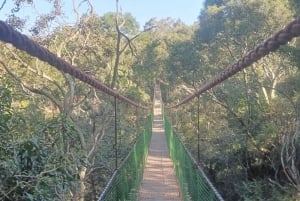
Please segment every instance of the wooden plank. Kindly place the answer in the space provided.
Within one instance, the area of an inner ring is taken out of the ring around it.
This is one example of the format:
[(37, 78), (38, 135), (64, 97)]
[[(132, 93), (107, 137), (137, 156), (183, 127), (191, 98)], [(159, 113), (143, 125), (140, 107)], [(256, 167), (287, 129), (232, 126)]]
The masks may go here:
[(182, 201), (180, 188), (177, 181), (173, 163), (169, 155), (169, 153), (165, 134), (164, 132), (162, 116), (160, 96), (160, 90), (156, 89), (155, 91), (154, 112), (154, 119), (152, 131), (152, 136), (150, 144), (149, 151), (144, 172), (143, 179), (137, 196), (139, 201), (163, 201), (167, 200), (178, 201)]

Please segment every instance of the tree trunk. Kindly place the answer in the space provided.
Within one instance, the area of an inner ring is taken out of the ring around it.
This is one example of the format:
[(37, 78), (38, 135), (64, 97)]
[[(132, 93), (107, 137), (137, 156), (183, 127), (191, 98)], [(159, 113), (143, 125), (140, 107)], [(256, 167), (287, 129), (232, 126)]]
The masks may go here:
[[(116, 54), (115, 62), (114, 64), (113, 75), (111, 83), (111, 88), (115, 88), (118, 77), (118, 71), (120, 56), (121, 53), (120, 52), (121, 35), (119, 31), (118, 30), (117, 36)], [(117, 24), (116, 26), (118, 26)], [(116, 28), (118, 29), (118, 27)]]
[(86, 169), (87, 171), (86, 167), (82, 167), (79, 171), (80, 183), (79, 195), (79, 199), (76, 200), (80, 201), (84, 201), (84, 197), (86, 186), (85, 187), (85, 183)]

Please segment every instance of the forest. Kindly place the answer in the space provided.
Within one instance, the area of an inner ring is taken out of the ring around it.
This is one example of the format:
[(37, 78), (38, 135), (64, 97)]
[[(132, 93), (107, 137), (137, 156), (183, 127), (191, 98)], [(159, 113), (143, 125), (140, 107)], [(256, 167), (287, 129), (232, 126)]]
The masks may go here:
[[(168, 107), (179, 102), (221, 71), (235, 62), (252, 49), (300, 15), (300, 0), (205, 0), (204, 7), (199, 13), (198, 21), (191, 25), (184, 24), (181, 20), (169, 18), (163, 19), (152, 18), (144, 25), (140, 25), (132, 14), (118, 9), (100, 16), (93, 12), (93, 6), (90, 0), (79, 1), (73, 0), (73, 13), (77, 21), (72, 25), (65, 23), (61, 0), (10, 0), (14, 3), (3, 20), (58, 56), (126, 97), (142, 105), (151, 106), (155, 81), (160, 83), (164, 104)], [(144, 128), (147, 118), (151, 111), (137, 108), (117, 101), (117, 113), (114, 109), (115, 99), (99, 91), (8, 44), (0, 42), (0, 200), (7, 201), (25, 200), (82, 201), (97, 200), (115, 168), (115, 164), (124, 160)], [(180, 138), (198, 161), (226, 201), (300, 201), (300, 39), (297, 38), (195, 99), (180, 107), (172, 109), (166, 107), (165, 112)], [(20, 15), (25, 7), (29, 9), (43, 1), (49, 5), (49, 12), (40, 14), (32, 24)], [(6, 0), (0, 0), (0, 13), (9, 5)], [(118, 143), (115, 144), (115, 118), (117, 114)]]

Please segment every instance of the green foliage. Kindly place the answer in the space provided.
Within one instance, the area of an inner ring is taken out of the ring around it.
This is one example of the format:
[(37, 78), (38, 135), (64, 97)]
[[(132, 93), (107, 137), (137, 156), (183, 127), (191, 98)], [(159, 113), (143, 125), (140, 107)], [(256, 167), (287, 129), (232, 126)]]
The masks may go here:
[(300, 8), (300, 2), (296, 0), (289, 0), (289, 2), (291, 5), (291, 6), (295, 11), (295, 17), (298, 17), (299, 16)]
[[(114, 129), (112, 101), (110, 97), (96, 90), (90, 89), (86, 84), (82, 83), (21, 51), (17, 50), (10, 46), (2, 45), (1, 52), (2, 58), (7, 68), (0, 68), (1, 78), (0, 85), (9, 86), (9, 91), (1, 87), (0, 96), (0, 130), (0, 147), (1, 171), (0, 200), (76, 200), (84, 197), (88, 200), (95, 200), (114, 167), (115, 148), (118, 152), (118, 160), (122, 161), (130, 150), (143, 126), (148, 111), (139, 111), (123, 104), (118, 105), (118, 145), (114, 147)], [(38, 17), (35, 25), (32, 30), (35, 35), (35, 40), (65, 60), (105, 83), (110, 83), (112, 78), (111, 74), (116, 56), (116, 13), (110, 13), (98, 17), (96, 14), (84, 15), (78, 19), (77, 24), (73, 26), (65, 25), (55, 28), (51, 33), (43, 35), (45, 28), (51, 28), (48, 23), (59, 15), (59, 1), (48, 1), (54, 6), (53, 12)], [(130, 66), (137, 60), (133, 53), (137, 54), (139, 50), (143, 48), (145, 44), (136, 38), (139, 43), (131, 43), (132, 49), (127, 48), (120, 59), (118, 89), (132, 99), (146, 103), (149, 101), (150, 89), (146, 92), (132, 77), (133, 71)], [(129, 37), (138, 34), (139, 27), (137, 22), (131, 14), (125, 13), (118, 16), (121, 31)], [(127, 40), (124, 36), (121, 41), (121, 48), (126, 47)], [(20, 1), (22, 6), (25, 1)]]
[[(194, 26), (187, 26), (179, 20), (174, 20), (170, 18), (159, 20), (153, 18), (146, 23), (145, 28), (153, 28), (145, 33), (144, 36), (140, 42), (141, 44), (145, 42), (144, 47), (141, 51), (138, 58), (135, 62), (133, 67), (134, 78), (139, 86), (140, 85), (149, 90), (149, 93), (153, 87), (154, 80), (159, 80), (163, 82), (171, 80), (172, 77), (175, 82), (176, 76), (174, 76), (171, 71), (179, 68), (176, 72), (178, 73), (186, 67), (189, 72), (192, 67), (197, 64), (197, 57), (193, 58), (191, 57), (196, 56), (192, 51), (184, 51), (194, 45), (187, 41), (192, 38)], [(181, 59), (177, 58), (185, 58), (183, 54), (189, 54), (190, 57), (185, 60), (184, 63), (187, 66), (182, 67), (179, 62), (183, 62)]]
[(143, 132), (138, 138), (136, 142), (131, 150), (119, 168), (115, 171), (107, 188), (101, 195), (101, 200), (113, 201), (116, 200), (136, 200), (137, 190), (139, 186), (143, 176), (143, 172), (146, 161), (148, 150), (149, 143), (150, 143), (153, 118), (149, 116)]
[[(133, 35), (137, 33), (139, 29), (139, 25), (135, 18), (133, 17), (131, 13), (123, 13), (125, 14), (119, 13), (118, 19), (120, 22), (121, 24), (123, 21), (125, 22), (123, 26), (122, 24), (121, 30), (123, 32), (126, 34), (128, 34)], [(103, 27), (106, 30), (111, 31), (115, 31), (117, 14), (113, 12), (108, 12), (110, 13), (107, 13), (102, 17), (104, 22)]]
[[(197, 155), (197, 120), (200, 124), (200, 156), (201, 162), (226, 200), (296, 200), (296, 192), (283, 190), (278, 186), (282, 185), (285, 189), (294, 182), (289, 182), (283, 169), (288, 164), (282, 164), (282, 151), (286, 144), (284, 140), (288, 134), (297, 132), (297, 122), (299, 118), (298, 61), (298, 41), (295, 40), (276, 53), (270, 55), (222, 83), (200, 97), (200, 108), (199, 121), (197, 117), (197, 101), (192, 101), (183, 107), (170, 111), (173, 123), (181, 138), (194, 155)], [(200, 26), (196, 31), (193, 39), (170, 45), (168, 65), (169, 75), (166, 83), (171, 85), (163, 87), (166, 94), (166, 100), (173, 103), (178, 103), (187, 92), (191, 93), (196, 88), (235, 62), (247, 52), (290, 21), (295, 14), (290, 4), (291, 1), (262, 1), (256, 0), (246, 1), (238, 1), (234, 0), (224, 1), (207, 0), (199, 18)], [(258, 189), (272, 189), (271, 193), (265, 196)], [(295, 142), (294, 146), (290, 144), (289, 150), (295, 147), (295, 151), (299, 149)], [(290, 156), (298, 164), (299, 158)], [(238, 188), (245, 183), (245, 189)], [(284, 13), (278, 16), (274, 13)], [(253, 193), (257, 187), (257, 194)], [(245, 192), (248, 187), (249, 192)]]
[(169, 56), (166, 62), (166, 67), (168, 71), (173, 73), (170, 73), (168, 79), (170, 83), (170, 84), (174, 85), (176, 83), (180, 83), (180, 79), (181, 80), (185, 83), (189, 84), (191, 86), (195, 86), (195, 82), (199, 79), (198, 77), (200, 73), (200, 69), (198, 68), (200, 59), (194, 44), (190, 41), (185, 41), (181, 42), (177, 42), (173, 45), (170, 48)]
[(269, 182), (264, 180), (259, 180), (261, 181), (244, 182), (242, 186), (237, 186), (237, 188), (240, 192), (240, 194), (243, 200), (248, 201), (298, 201), (297, 196), (294, 196), (295, 193), (293, 189), (288, 189), (282, 190), (278, 189), (278, 187), (273, 184)]
[(130, 87), (129, 90), (128, 88), (124, 94), (124, 96), (125, 96), (130, 99), (136, 101), (138, 103), (145, 104), (149, 99), (149, 95), (148, 95), (139, 88), (135, 87)]
[(7, 124), (11, 117), (11, 109), (10, 111), (12, 101), (11, 92), (7, 89), (1, 86), (0, 87), (0, 133), (6, 133), (8, 130), (8, 126)]
[[(0, 200), (74, 200), (84, 196), (88, 200), (95, 199), (114, 169), (115, 153), (117, 149), (119, 163), (127, 154), (136, 140), (137, 133), (142, 129), (147, 111), (139, 111), (127, 105), (118, 103), (118, 146), (114, 145), (113, 101), (107, 96), (66, 75), (12, 47), (1, 45), (1, 57), (14, 75), (1, 68), (0, 99)], [(299, 41), (295, 40), (278, 52), (267, 57), (200, 97), (200, 159), (213, 181), (227, 200), (296, 200), (294, 190), (284, 190), (291, 184), (284, 174), (281, 156), (285, 135), (296, 132), (299, 115)], [(146, 31), (133, 40), (129, 49), (125, 36), (120, 40), (121, 48), (126, 48), (118, 62), (116, 87), (129, 98), (146, 104), (150, 99), (154, 82), (159, 81), (164, 92), (163, 99), (168, 103), (174, 103), (232, 63), (275, 31), (279, 29), (299, 13), (299, 4), (297, 0), (206, 0), (204, 9), (199, 16), (200, 27), (186, 26), (181, 21), (168, 18), (161, 20), (151, 19), (145, 26)], [(116, 19), (119, 18), (120, 30), (130, 38), (139, 33), (139, 25), (130, 13), (108, 13), (102, 16), (94, 14), (85, 14), (79, 18), (75, 26), (66, 25), (56, 28), (51, 34), (39, 35), (60, 12), (59, 1), (49, 0), (54, 9), (49, 13), (38, 17), (35, 26), (32, 30), (41, 44), (95, 78), (102, 80), (106, 84), (112, 82), (115, 61), (117, 57), (116, 46), (117, 42)], [(197, 155), (197, 100), (190, 105), (170, 112), (175, 127), (180, 133), (181, 138), (191, 150), (193, 154)], [(15, 8), (6, 20), (19, 29), (24, 28), (26, 20), (17, 17), (23, 6), (37, 1), (14, 0)], [(289, 144), (288, 150), (295, 148), (297, 154), (300, 148)], [(299, 164), (299, 157), (294, 157), (295, 164)]]
[(182, 195), (184, 200), (219, 200), (219, 199), (213, 188), (208, 184), (205, 178), (206, 174), (204, 176), (202, 171), (201, 173), (199, 167), (195, 167), (196, 164), (190, 156), (190, 154), (182, 143), (179, 139), (176, 133), (174, 133), (172, 129), (172, 125), (168, 121), (168, 120), (164, 118), (164, 126), (167, 138), (168, 138), (168, 146), (170, 150), (170, 154), (173, 161), (176, 161), (175, 166), (176, 174), (180, 185), (182, 190)]
[[(86, 164), (80, 153), (80, 148), (76, 147), (76, 143), (72, 143), (73, 145), (65, 143), (63, 144), (67, 147), (58, 147), (62, 137), (59, 133), (64, 132), (64, 136), (74, 136), (74, 128), (69, 124), (63, 123), (63, 129), (61, 119), (53, 120), (47, 122), (37, 122), (38, 129), (36, 129), (37, 133), (33, 133), (30, 135), (36, 137), (28, 137), (19, 140), (7, 141), (1, 145), (0, 157), (1, 161), (0, 167), (1, 175), (0, 196), (1, 200), (61, 200), (62, 198), (67, 199), (68, 193), (72, 188), (76, 187), (76, 183), (78, 179), (77, 169)], [(23, 133), (10, 127), (9, 131), (4, 135), (13, 134), (15, 139), (17, 135), (21, 135), (25, 136), (27, 131), (23, 129)], [(1, 136), (1, 143), (5, 139)], [(73, 153), (77, 151), (77, 155), (73, 156)]]

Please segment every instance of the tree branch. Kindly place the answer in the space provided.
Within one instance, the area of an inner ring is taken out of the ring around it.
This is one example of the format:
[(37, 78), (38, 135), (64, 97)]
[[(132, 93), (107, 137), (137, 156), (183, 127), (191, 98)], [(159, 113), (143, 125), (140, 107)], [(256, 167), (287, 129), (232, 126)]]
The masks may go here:
[(32, 68), (20, 58), (17, 54), (12, 51), (9, 52), (12, 54), (13, 54), (14, 58), (20, 62), (26, 67), (27, 67), (27, 69), (34, 73), (38, 74), (37, 75), (41, 76), (41, 78), (46, 79), (57, 87), (62, 94), (64, 94), (64, 91), (60, 85), (50, 77), (42, 72), (37, 72), (39, 71)]
[(8, 68), (4, 62), (0, 61), (0, 62), (9, 75), (19, 82), (21, 85), (21, 86), (25, 87), (25, 88), (33, 93), (42, 95), (48, 98), (59, 108), (60, 112), (64, 111), (62, 106), (59, 102), (59, 101), (55, 99), (55, 97), (51, 95), (51, 94), (47, 92), (42, 89), (37, 89), (30, 86), (26, 83), (24, 82)]
[(2, 3), (1, 7), (0, 8), (1, 11), (6, 3), (6, 0), (4, 0)]

